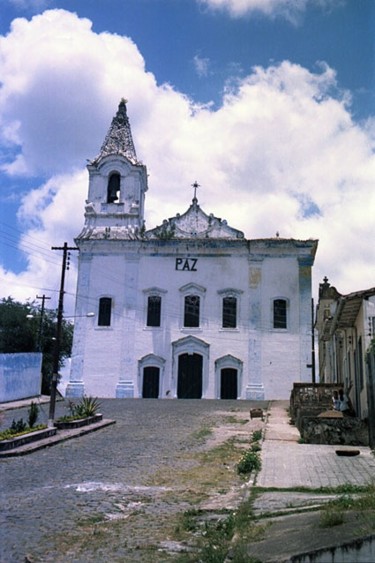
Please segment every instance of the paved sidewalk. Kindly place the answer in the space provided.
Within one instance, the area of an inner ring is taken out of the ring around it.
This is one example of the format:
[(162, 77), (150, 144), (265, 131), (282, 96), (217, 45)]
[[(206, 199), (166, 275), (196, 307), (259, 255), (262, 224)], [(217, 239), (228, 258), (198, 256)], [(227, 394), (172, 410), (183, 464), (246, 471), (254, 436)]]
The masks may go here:
[(361, 451), (358, 456), (348, 457), (335, 455), (337, 449), (352, 449), (348, 447), (306, 444), (298, 444), (299, 432), (295, 427), (289, 424), (288, 401), (272, 401), (266, 424), (265, 437), (262, 447), (262, 468), (256, 480), (256, 486), (268, 488), (273, 487), (280, 488), (307, 487), (311, 488), (328, 487), (335, 487), (346, 484), (365, 485), (375, 481), (375, 458), (368, 447), (359, 447), (351, 448)]

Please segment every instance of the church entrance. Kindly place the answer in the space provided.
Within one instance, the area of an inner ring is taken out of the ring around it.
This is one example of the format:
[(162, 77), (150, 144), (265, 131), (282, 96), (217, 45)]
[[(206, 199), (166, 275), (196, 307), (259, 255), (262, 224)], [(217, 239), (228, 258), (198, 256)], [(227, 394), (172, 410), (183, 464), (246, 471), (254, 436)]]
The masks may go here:
[(180, 355), (178, 359), (178, 374), (177, 397), (183, 399), (200, 399), (202, 396), (202, 375), (203, 357), (199, 354), (189, 354), (185, 353)]
[(237, 370), (232, 368), (225, 368), (221, 369), (220, 378), (220, 399), (237, 399), (238, 394), (237, 385)]
[(153, 366), (149, 366), (144, 368), (143, 373), (143, 377), (142, 398), (159, 398), (159, 380), (160, 368)]

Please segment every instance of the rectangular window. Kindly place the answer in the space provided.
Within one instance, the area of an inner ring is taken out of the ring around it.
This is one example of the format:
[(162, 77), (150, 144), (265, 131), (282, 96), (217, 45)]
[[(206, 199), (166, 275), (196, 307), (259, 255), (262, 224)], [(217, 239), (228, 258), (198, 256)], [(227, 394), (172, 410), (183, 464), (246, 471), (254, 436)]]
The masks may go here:
[(99, 301), (99, 309), (98, 322), (98, 326), (110, 326), (111, 324), (111, 315), (112, 303), (112, 299), (107, 297), (102, 297)]
[(222, 324), (222, 328), (236, 328), (237, 324), (237, 299), (234, 297), (223, 297)]
[(153, 295), (148, 297), (147, 308), (147, 326), (154, 327), (159, 327), (161, 323), (161, 297), (157, 295)]
[(189, 295), (185, 297), (184, 320), (184, 327), (199, 327), (200, 305), (200, 297), (196, 295)]
[(276, 329), (287, 329), (287, 304), (286, 300), (282, 299), (276, 299), (273, 303), (273, 327)]

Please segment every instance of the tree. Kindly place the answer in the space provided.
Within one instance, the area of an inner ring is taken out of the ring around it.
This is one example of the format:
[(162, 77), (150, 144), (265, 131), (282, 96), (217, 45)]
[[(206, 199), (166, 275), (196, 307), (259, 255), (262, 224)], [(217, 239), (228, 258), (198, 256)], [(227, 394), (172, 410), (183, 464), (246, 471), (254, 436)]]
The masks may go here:
[[(0, 301), (0, 353), (42, 352), (43, 356), (42, 367), (42, 394), (49, 394), (53, 368), (53, 359), (55, 340), (57, 316), (57, 311), (50, 309), (44, 309), (43, 316), (41, 314), (41, 309), (38, 303), (33, 302), (21, 303), (8, 296)], [(73, 324), (63, 319), (59, 355), (59, 368), (63, 366), (64, 360), (69, 357), (71, 353), (73, 333)]]

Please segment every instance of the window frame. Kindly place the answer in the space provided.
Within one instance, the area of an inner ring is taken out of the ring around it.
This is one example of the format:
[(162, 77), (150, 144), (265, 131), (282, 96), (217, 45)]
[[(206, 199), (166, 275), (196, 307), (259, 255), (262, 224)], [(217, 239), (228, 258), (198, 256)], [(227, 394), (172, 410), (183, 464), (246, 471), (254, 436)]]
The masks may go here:
[[(240, 312), (241, 300), (240, 298), (243, 291), (238, 289), (232, 288), (224, 288), (226, 289), (219, 290), (218, 294), (220, 298), (220, 330), (229, 331), (238, 331), (239, 329)], [(229, 298), (236, 299), (236, 309), (235, 326), (231, 327), (224, 326), (224, 300)]]
[[(116, 204), (120, 203), (121, 195), (121, 175), (117, 170), (113, 170), (108, 174), (107, 185), (107, 194), (106, 203), (111, 205), (112, 204)], [(111, 196), (110, 188), (110, 184), (112, 180), (114, 177), (118, 178), (118, 188), (115, 193), (116, 197)], [(118, 193), (118, 198), (117, 196)]]
[[(153, 294), (148, 295), (147, 298), (146, 324), (147, 328), (156, 328), (161, 326), (161, 305), (162, 299), (159, 294), (151, 293)], [(152, 300), (155, 300), (153, 305)], [(155, 305), (157, 302), (157, 308)]]
[[(190, 283), (185, 285), (180, 288), (181, 298), (181, 311), (180, 322), (181, 330), (186, 331), (201, 331), (204, 323), (204, 301), (206, 290), (207, 289), (194, 283)], [(199, 313), (198, 324), (193, 326), (188, 326), (185, 324), (186, 314), (186, 297), (195, 297), (199, 298)]]
[[(278, 331), (287, 331), (289, 326), (289, 300), (284, 297), (276, 297), (272, 299), (272, 312), (271, 310), (272, 318), (272, 329)], [(278, 302), (279, 306), (283, 303), (285, 308), (282, 314), (282, 323), (279, 318), (277, 321), (277, 314), (280, 316), (280, 311), (277, 313), (276, 308)], [(279, 324), (284, 326), (275, 326)]]
[[(112, 319), (113, 297), (106, 295), (108, 296), (100, 296), (98, 304), (98, 321), (97, 326), (101, 328), (108, 328), (112, 326)], [(103, 322), (107, 320), (109, 322)]]
[[(164, 314), (165, 308), (165, 297), (168, 291), (161, 288), (156, 287), (152, 287), (143, 290), (144, 296), (144, 326), (145, 330), (155, 330), (160, 329), (164, 326), (165, 322)], [(160, 325), (148, 325), (149, 300), (152, 297), (160, 297)]]
[[(184, 305), (183, 328), (199, 328), (201, 323), (200, 324), (201, 310), (201, 300), (199, 295), (192, 293), (190, 293), (184, 296)], [(189, 311), (189, 306), (193, 310)], [(186, 324), (190, 319), (190, 324)], [(190, 303), (187, 302), (190, 300)]]

